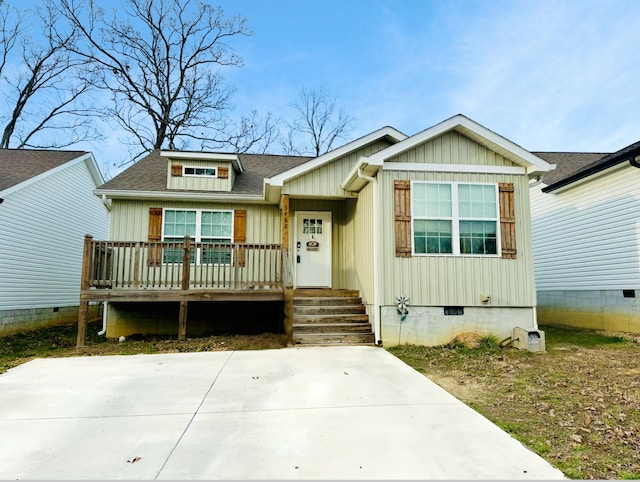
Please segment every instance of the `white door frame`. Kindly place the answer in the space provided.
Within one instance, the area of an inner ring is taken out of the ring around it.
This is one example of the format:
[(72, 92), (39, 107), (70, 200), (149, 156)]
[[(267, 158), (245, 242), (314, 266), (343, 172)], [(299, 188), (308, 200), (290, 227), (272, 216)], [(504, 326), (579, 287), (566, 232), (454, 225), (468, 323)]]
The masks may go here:
[[(293, 246), (293, 250), (294, 256), (293, 260), (294, 268), (294, 285), (297, 287), (332, 287), (332, 264), (333, 260), (332, 241), (332, 211), (296, 211), (294, 215), (295, 223)], [(329, 243), (328, 251), (328, 258), (326, 264), (326, 270), (323, 277), (323, 282), (316, 285), (304, 285), (300, 286), (298, 282), (298, 258), (304, 248), (303, 243), (299, 239), (299, 232), (302, 221), (304, 217), (318, 217), (321, 216), (328, 216), (329, 221), (327, 226), (323, 226), (323, 235), (324, 239), (323, 244)], [(298, 241), (302, 244), (298, 247)]]

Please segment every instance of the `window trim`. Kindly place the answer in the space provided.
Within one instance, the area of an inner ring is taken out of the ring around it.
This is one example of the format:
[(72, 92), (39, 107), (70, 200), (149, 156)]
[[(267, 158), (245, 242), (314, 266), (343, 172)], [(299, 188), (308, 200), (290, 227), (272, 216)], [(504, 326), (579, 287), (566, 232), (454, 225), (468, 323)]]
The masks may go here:
[[(182, 177), (192, 177), (210, 179), (218, 178), (218, 167), (214, 166), (208, 166), (206, 167), (202, 166), (186, 165), (182, 165)], [(214, 175), (198, 174), (187, 174), (186, 169), (211, 169), (214, 171)]]
[[(231, 217), (231, 234), (228, 236), (229, 244), (233, 244), (234, 240), (235, 218), (233, 209), (209, 209), (171, 208), (167, 208), (163, 208), (161, 242), (175, 242), (173, 240), (184, 239), (184, 236), (177, 238), (171, 238), (171, 240), (167, 240), (165, 236), (165, 231), (166, 215), (167, 211), (196, 211), (196, 232), (192, 239), (193, 243), (202, 243), (202, 213), (230, 213)], [(202, 263), (201, 259), (202, 255), (202, 250), (198, 248), (195, 260), (191, 265), (208, 265), (219, 264), (225, 266), (232, 266), (234, 261), (233, 258), (233, 249), (231, 259), (229, 263)], [(218, 236), (217, 239), (227, 239), (227, 236)], [(161, 259), (163, 265), (172, 263), (164, 263), (164, 254)]]
[[(411, 196), (410, 200), (411, 218), (411, 255), (417, 257), (458, 257), (501, 258), (501, 228), (499, 186), (499, 182), (478, 182), (456, 181), (416, 180), (411, 180)], [(416, 248), (415, 235), (415, 220), (451, 220), (452, 226), (452, 253), (417, 253), (415, 249)], [(415, 211), (415, 184), (443, 184), (451, 186), (452, 217), (449, 218), (416, 216)], [(460, 221), (494, 221), (496, 224), (496, 254), (464, 254), (460, 252)], [(458, 187), (461, 185), (471, 185), (494, 186), (496, 213), (494, 218), (476, 218), (460, 217), (459, 212), (459, 206)]]

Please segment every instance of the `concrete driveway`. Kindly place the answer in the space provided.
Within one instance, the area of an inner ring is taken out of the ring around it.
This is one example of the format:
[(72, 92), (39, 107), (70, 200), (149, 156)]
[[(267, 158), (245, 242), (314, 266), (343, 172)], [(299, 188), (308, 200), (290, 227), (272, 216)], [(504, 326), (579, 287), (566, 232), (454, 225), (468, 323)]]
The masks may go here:
[(34, 360), (0, 375), (0, 479), (512, 479), (561, 479), (564, 475), (503, 431), (383, 349), (374, 347), (310, 347), (273, 350), (49, 359)]

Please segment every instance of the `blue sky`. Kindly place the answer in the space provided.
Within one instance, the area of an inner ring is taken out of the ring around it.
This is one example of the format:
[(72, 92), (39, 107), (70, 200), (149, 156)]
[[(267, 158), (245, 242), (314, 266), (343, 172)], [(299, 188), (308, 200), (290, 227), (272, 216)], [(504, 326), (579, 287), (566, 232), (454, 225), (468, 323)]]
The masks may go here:
[[(290, 120), (293, 114), (291, 106), (302, 88), (316, 89), (323, 85), (337, 98), (337, 103), (356, 118), (350, 138), (356, 138), (388, 124), (410, 136), (460, 112), (528, 150), (610, 152), (640, 140), (640, 30), (636, 24), (640, 16), (640, 1), (634, 0), (493, 0), (341, 0), (306, 1), (264, 0), (213, 0), (229, 15), (243, 14), (253, 35), (234, 39), (231, 44), (244, 61), (244, 68), (224, 70), (227, 81), (237, 89), (233, 99), (238, 114), (254, 109)], [(79, 147), (93, 151), (98, 160), (111, 164), (111, 158), (121, 156), (115, 135), (107, 141)]]
[(228, 73), (228, 80), (238, 88), (234, 102), (239, 109), (255, 108), (288, 117), (290, 104), (302, 87), (314, 88), (324, 83), (344, 108), (357, 118), (352, 135), (357, 137), (387, 124), (411, 135), (460, 112), (529, 150), (615, 151), (640, 139), (640, 40), (640, 30), (632, 25), (640, 16), (640, 2), (615, 0), (497, 1), (444, 1), (394, 0), (298, 2), (279, 0), (231, 0), (218, 2), (228, 14), (242, 13), (254, 34), (237, 42), (236, 50), (244, 59), (246, 67)]

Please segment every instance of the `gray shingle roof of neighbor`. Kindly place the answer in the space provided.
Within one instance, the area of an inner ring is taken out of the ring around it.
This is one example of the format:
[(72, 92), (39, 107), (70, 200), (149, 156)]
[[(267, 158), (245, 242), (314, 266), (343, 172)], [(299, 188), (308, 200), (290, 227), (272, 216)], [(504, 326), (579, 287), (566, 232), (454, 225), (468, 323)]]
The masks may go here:
[(16, 149), (0, 149), (0, 192), (23, 182), (81, 156), (88, 154), (86, 151), (68, 151), (46, 150)]
[(639, 141), (628, 146), (613, 153), (572, 153), (568, 152), (558, 153), (550, 153), (540, 152), (534, 154), (548, 161), (557, 165), (556, 170), (546, 173), (543, 178), (544, 183), (548, 186), (543, 189), (544, 192), (549, 192), (588, 176), (633, 158), (640, 153), (640, 141)]
[(597, 162), (609, 153), (588, 153), (566, 152), (531, 152), (535, 155), (552, 164), (556, 164), (556, 169), (548, 172), (543, 175), (543, 180), (546, 185), (551, 185), (561, 181), (573, 175), (587, 167)]
[[(237, 175), (231, 194), (263, 194), (263, 180), (288, 170), (312, 159), (312, 157), (251, 154), (238, 154), (245, 171)], [(160, 150), (155, 150), (145, 157), (98, 188), (104, 190), (180, 192), (167, 189), (167, 158), (160, 155)]]

